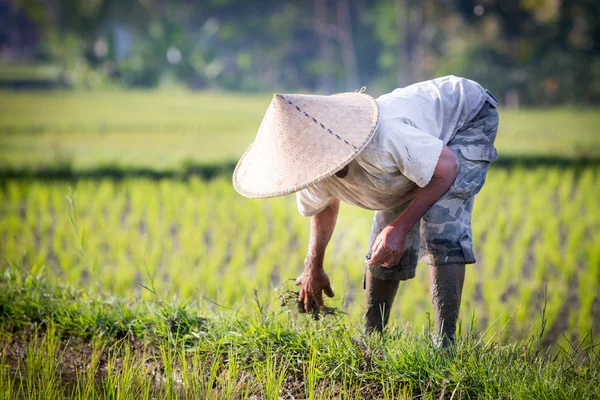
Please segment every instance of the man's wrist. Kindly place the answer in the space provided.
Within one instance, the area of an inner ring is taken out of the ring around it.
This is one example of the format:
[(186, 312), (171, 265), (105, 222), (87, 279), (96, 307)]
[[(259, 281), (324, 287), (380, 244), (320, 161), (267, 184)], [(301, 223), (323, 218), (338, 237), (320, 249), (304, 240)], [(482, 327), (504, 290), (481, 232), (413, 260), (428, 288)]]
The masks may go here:
[(321, 257), (316, 256), (312, 255), (308, 255), (305, 260), (304, 265), (305, 263), (305, 269), (310, 270), (322, 270), (323, 268), (323, 258)]
[(400, 215), (399, 217), (390, 224), (394, 229), (397, 229), (405, 235), (411, 230), (414, 225), (413, 223), (412, 226)]

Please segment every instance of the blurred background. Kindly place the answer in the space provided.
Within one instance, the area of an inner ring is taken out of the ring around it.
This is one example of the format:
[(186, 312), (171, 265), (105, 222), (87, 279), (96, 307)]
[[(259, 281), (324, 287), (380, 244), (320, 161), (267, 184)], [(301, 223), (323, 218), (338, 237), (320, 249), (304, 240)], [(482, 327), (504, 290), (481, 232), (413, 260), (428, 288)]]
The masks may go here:
[(283, 1), (269, 0), (2, 0), (0, 6), (0, 85), (6, 87), (65, 88), (147, 88), (181, 86), (189, 88), (248, 92), (301, 91), (334, 92), (355, 90), (366, 84), (371, 93), (380, 94), (413, 82), (448, 74), (467, 76), (485, 85), (508, 107), (568, 104), (595, 104), (600, 102), (600, 3), (593, 0), (338, 0)]
[[(500, 99), (500, 129), (496, 141), (499, 157), (474, 205), (473, 234), (478, 263), (469, 268), (461, 314), (464, 326), (508, 338), (543, 337), (548, 344), (564, 338), (585, 342), (600, 330), (600, 111), (600, 2), (596, 0), (335, 0), (285, 1), (201, 0), (0, 0), (0, 287), (7, 286), (19, 298), (30, 274), (52, 285), (66, 285), (138, 301), (155, 299), (144, 287), (154, 287), (158, 296), (218, 310), (214, 303), (244, 311), (253, 310), (253, 294), (279, 312), (278, 295), (301, 272), (308, 242), (309, 220), (297, 214), (294, 196), (264, 200), (247, 200), (232, 190), (231, 175), (236, 162), (253, 139), (274, 92), (314, 92), (326, 94), (367, 88), (366, 93), (376, 96), (417, 81), (453, 73), (478, 81)], [(327, 303), (348, 313), (344, 323), (361, 324), (363, 309), (362, 277), (372, 212), (343, 206), (325, 261), (337, 296)], [(431, 310), (426, 266), (420, 265), (415, 279), (402, 284), (394, 317), (395, 323), (426, 327)]]

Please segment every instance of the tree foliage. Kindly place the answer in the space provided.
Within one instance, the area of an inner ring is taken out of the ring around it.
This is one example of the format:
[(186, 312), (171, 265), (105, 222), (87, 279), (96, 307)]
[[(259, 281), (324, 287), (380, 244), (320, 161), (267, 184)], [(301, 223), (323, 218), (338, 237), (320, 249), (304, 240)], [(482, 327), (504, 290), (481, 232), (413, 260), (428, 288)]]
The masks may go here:
[(109, 83), (130, 87), (181, 84), (194, 88), (248, 91), (312, 91), (329, 92), (355, 90), (367, 84), (371, 92), (382, 92), (417, 81), (445, 74), (462, 75), (479, 81), (510, 105), (525, 104), (596, 103), (600, 102), (600, 4), (593, 0), (307, 0), (254, 0), (207, 0), (200, 2), (185, 0), (45, 0), (13, 0), (11, 12), (27, 15), (40, 32), (35, 54), (39, 58), (49, 59), (61, 66), (65, 84), (92, 86)]

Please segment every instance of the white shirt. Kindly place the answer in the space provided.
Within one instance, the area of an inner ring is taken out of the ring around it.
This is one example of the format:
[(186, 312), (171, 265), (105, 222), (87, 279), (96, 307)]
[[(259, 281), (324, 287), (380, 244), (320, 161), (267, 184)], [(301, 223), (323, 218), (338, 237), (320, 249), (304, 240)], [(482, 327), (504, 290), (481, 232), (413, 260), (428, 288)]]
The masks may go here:
[(335, 197), (347, 203), (371, 210), (388, 210), (407, 205), (414, 196), (416, 187), (425, 187), (431, 179), (443, 147), (464, 124), (472, 119), (482, 107), (486, 99), (486, 91), (474, 81), (453, 76), (447, 76), (397, 89), (376, 99), (379, 106), (379, 125), (371, 141), (349, 165), (348, 174), (343, 178), (331, 176), (297, 193), (297, 204), (300, 213), (305, 216), (315, 215), (324, 209), (331, 198)]

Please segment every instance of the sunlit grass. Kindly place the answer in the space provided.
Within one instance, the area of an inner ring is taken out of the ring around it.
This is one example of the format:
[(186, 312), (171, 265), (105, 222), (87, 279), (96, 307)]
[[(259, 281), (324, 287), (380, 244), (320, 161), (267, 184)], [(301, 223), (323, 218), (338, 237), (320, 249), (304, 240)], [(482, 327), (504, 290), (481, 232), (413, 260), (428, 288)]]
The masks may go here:
[(556, 108), (554, 109), (525, 109), (516, 111), (504, 109), (500, 111), (500, 127), (496, 142), (500, 157), (509, 155), (526, 157), (535, 156), (550, 156), (571, 158), (586, 157), (593, 157), (598, 158), (600, 154), (600, 134), (597, 128), (600, 123), (600, 113), (598, 109), (590, 108)]
[[(293, 287), (291, 280), (301, 273), (308, 243), (309, 219), (298, 214), (293, 196), (264, 200), (252, 200), (241, 197), (232, 189), (229, 176), (208, 181), (193, 178), (189, 180), (80, 180), (74, 183), (9, 180), (0, 191), (0, 257), (24, 272), (44, 273), (50, 280), (112, 293), (117, 296), (151, 300), (153, 295), (142, 287), (151, 285), (159, 295), (194, 301), (209, 300), (230, 309), (243, 310), (253, 306), (255, 294), (264, 302), (276, 301), (282, 290)], [(581, 338), (597, 327), (600, 241), (599, 173), (593, 166), (577, 172), (555, 168), (492, 170), (483, 191), (477, 196), (473, 213), (473, 234), (478, 263), (468, 267), (463, 299), (462, 320), (467, 322), (474, 313), (478, 329), (486, 329), (493, 324), (492, 331), (507, 338), (523, 338), (530, 329), (538, 329), (537, 318), (546, 299), (549, 342), (561, 339), (563, 333)], [(362, 282), (367, 242), (373, 212), (342, 205), (340, 218), (324, 260), (337, 296), (328, 303), (348, 313), (346, 320), (353, 323), (362, 320), (364, 296)], [(427, 267), (419, 265), (416, 279), (402, 283), (393, 312), (393, 323), (411, 323), (416, 331), (428, 323), (429, 304)]]
[(51, 167), (58, 165), (70, 165), (78, 171), (105, 165), (114, 165), (125, 168), (132, 166), (160, 170), (181, 168), (182, 163), (228, 161), (237, 159), (253, 139), (271, 95), (253, 96), (183, 92), (167, 93), (145, 92), (43, 92), (0, 92), (0, 167), (21, 169)]
[[(270, 94), (252, 95), (235, 95), (205, 92), (108, 91), (104, 92), (13, 92), (1, 91), (0, 97), (0, 169), (19, 170), (53, 168), (66, 165), (78, 172), (108, 166), (125, 169), (133, 167), (161, 171), (182, 169), (187, 163), (199, 164), (236, 161), (254, 138), (270, 100)], [(600, 123), (600, 113), (595, 109), (560, 108), (544, 110), (502, 110), (497, 145), (501, 157), (516, 156), (530, 157), (535, 156), (564, 157), (571, 159), (582, 157), (597, 157), (600, 152), (600, 137), (596, 128)]]
[(213, 179), (107, 179), (101, 171), (181, 171), (191, 165), (221, 164), (236, 160), (253, 138), (271, 96), (182, 92), (0, 92), (0, 171), (62, 171), (96, 171), (93, 179), (4, 179), (0, 187), (0, 398), (341, 398), (597, 398), (599, 374), (597, 345), (600, 275), (600, 174), (596, 165), (577, 165), (578, 158), (598, 158), (600, 113), (592, 109), (502, 110), (497, 144), (501, 157), (555, 157), (572, 161), (573, 167), (493, 168), (474, 205), (473, 232), (478, 263), (468, 267), (461, 312), (459, 344), (455, 353), (440, 352), (430, 339), (430, 309), (426, 266), (419, 265), (416, 279), (401, 284), (388, 333), (384, 339), (362, 337), (364, 256), (373, 213), (344, 205), (324, 263), (337, 295), (326, 303), (343, 311), (335, 317), (316, 322), (295, 312), (295, 304), (280, 305), (280, 295), (301, 271), (308, 241), (309, 220), (298, 215), (293, 196), (264, 200), (246, 200), (233, 191), (230, 174)]
[[(600, 377), (600, 360), (597, 349), (572, 341), (569, 347), (549, 353), (540, 343), (540, 332), (532, 331), (529, 339), (500, 345), (493, 336), (469, 329), (452, 351), (435, 348), (429, 329), (416, 333), (395, 327), (383, 337), (366, 337), (360, 331), (360, 327), (335, 318), (315, 321), (308, 317), (282, 311), (267, 304), (239, 313), (212, 312), (202, 307), (183, 311), (189, 320), (196, 320), (201, 312), (207, 319), (206, 325), (190, 325), (190, 334), (173, 328), (172, 313), (159, 310), (183, 309), (175, 302), (124, 301), (108, 298), (112, 306), (106, 307), (107, 296), (50, 284), (42, 277), (5, 275), (2, 280), (3, 290), (0, 295), (2, 350), (0, 357), (0, 388), (7, 397), (88, 399), (93, 398), (131, 399), (146, 398), (303, 398), (420, 398), (433, 399), (449, 397), (460, 398), (594, 398), (600, 395), (598, 385), (590, 384)], [(107, 326), (124, 323), (133, 328), (121, 333), (107, 330)], [(78, 319), (65, 314), (67, 308), (77, 310)], [(25, 334), (14, 323), (28, 326)], [(165, 332), (155, 327), (167, 327)]]

